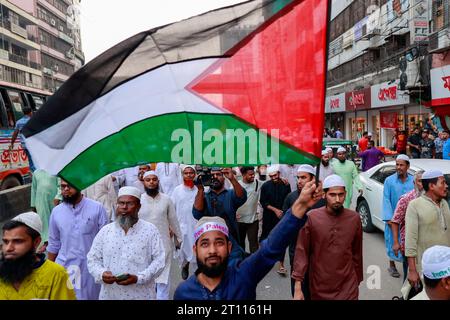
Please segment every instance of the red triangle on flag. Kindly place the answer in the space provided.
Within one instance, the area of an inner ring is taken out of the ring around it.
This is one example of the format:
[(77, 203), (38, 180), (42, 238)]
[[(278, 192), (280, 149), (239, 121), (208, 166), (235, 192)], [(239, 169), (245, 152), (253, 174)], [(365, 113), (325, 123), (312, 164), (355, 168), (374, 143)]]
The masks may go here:
[(221, 59), (190, 84), (186, 88), (217, 107), (230, 113), (258, 128), (266, 130), (270, 133), (272, 129), (279, 129), (279, 140), (298, 150), (321, 157), (324, 115), (327, 55), (327, 34), (328, 0), (305, 0), (292, 3), (235, 47), (230, 50), (231, 57)]

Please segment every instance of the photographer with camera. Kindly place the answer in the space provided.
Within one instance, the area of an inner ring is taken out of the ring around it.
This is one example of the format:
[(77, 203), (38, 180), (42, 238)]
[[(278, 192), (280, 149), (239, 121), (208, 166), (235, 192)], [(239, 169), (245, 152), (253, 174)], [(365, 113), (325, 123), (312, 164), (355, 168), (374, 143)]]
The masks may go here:
[[(225, 220), (230, 233), (230, 240), (233, 245), (229, 261), (231, 266), (233, 261), (244, 257), (244, 251), (239, 245), (239, 235), (236, 214), (237, 209), (243, 205), (247, 199), (247, 194), (244, 188), (238, 182), (231, 168), (223, 168), (213, 167), (211, 170), (211, 178), (208, 182), (208, 174), (199, 175), (196, 181), (198, 192), (196, 196), (192, 212), (195, 219), (199, 220), (205, 216), (218, 216)], [(234, 188), (229, 190), (224, 187), (226, 177)], [(205, 182), (210, 185), (210, 189), (206, 194), (204, 190)]]

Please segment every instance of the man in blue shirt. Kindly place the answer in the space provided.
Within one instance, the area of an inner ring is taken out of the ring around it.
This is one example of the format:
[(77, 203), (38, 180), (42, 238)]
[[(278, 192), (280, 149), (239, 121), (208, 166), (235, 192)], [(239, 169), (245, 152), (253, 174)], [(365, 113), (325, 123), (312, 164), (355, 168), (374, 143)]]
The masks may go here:
[(414, 179), (412, 175), (408, 174), (408, 170), (410, 166), (410, 160), (408, 156), (401, 154), (396, 159), (396, 173), (386, 178), (384, 184), (383, 207), (383, 220), (385, 223), (385, 244), (390, 263), (388, 270), (391, 276), (398, 278), (400, 275), (395, 265), (395, 261), (403, 262), (403, 271), (407, 273), (407, 265), (400, 252), (397, 256), (392, 249), (394, 243), (392, 230), (390, 224), (390, 222), (394, 214), (394, 211), (401, 196), (409, 192), (414, 189)]
[(443, 159), (448, 160), (450, 160), (450, 139), (447, 139), (443, 146)]
[(194, 236), (195, 243), (194, 249), (199, 267), (195, 274), (179, 285), (174, 294), (174, 300), (256, 300), (256, 287), (285, 252), (292, 238), (296, 236), (300, 229), (305, 223), (307, 219), (305, 214), (322, 196), (322, 186), (316, 187), (315, 182), (311, 181), (306, 184), (299, 197), (291, 208), (263, 242), (258, 250), (246, 259), (239, 261), (235, 261), (232, 265), (228, 265), (228, 260), (233, 246), (228, 236), (228, 229), (224, 220), (219, 218), (203, 218), (198, 222)]
[(28, 158), (30, 171), (32, 172), (36, 171), (30, 154), (26, 147), (25, 142), (25, 138), (22, 133), (21, 133), (24, 127), (28, 122), (31, 118), (32, 114), (32, 109), (25, 106), (22, 110), (24, 114), (24, 117), (23, 117), (16, 122), (15, 130), (12, 137), (11, 141), (10, 150), (14, 150), (14, 144), (18, 135), (20, 138), (21, 145), (25, 152)]
[[(193, 207), (193, 215), (195, 219), (199, 220), (204, 216), (217, 216), (224, 219), (230, 232), (230, 239), (233, 244), (233, 251), (230, 258), (230, 263), (235, 259), (243, 257), (244, 253), (244, 249), (239, 246), (239, 234), (236, 213), (237, 209), (243, 205), (247, 199), (247, 194), (244, 188), (238, 182), (231, 168), (222, 168), (213, 167), (211, 170), (211, 177), (212, 175), (210, 190), (205, 195), (203, 183), (197, 184), (198, 190)], [(225, 177), (231, 182), (233, 189), (227, 190), (225, 187)]]

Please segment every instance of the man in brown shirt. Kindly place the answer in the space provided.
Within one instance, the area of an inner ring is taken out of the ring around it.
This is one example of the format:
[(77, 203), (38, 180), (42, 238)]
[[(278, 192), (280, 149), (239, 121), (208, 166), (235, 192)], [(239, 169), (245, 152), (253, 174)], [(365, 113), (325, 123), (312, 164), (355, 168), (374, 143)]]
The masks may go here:
[(309, 276), (311, 300), (357, 300), (359, 293), (359, 283), (363, 281), (362, 232), (361, 220), (358, 213), (343, 207), (346, 195), (345, 182), (338, 175), (331, 175), (325, 179), (323, 185), (326, 207), (312, 210), (308, 213), (308, 220), (299, 235), (296, 248), (292, 278), (296, 281), (295, 288), (294, 300), (304, 300), (301, 284), (305, 277), (305, 273), (309, 269)]

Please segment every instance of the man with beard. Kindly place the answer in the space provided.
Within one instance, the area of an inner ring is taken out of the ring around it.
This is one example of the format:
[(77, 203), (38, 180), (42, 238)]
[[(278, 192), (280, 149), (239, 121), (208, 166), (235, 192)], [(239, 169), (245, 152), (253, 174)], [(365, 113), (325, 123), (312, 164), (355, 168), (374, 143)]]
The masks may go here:
[(140, 190), (142, 194), (145, 193), (145, 189), (143, 177), (145, 173), (151, 170), (150, 167), (150, 165), (144, 164), (145, 165), (140, 165), (138, 168), (138, 180), (136, 180), (133, 184), (133, 186)]
[[(302, 165), (298, 167), (297, 178), (297, 189), (289, 194), (286, 198), (283, 204), (283, 210), (284, 214), (291, 208), (300, 195), (302, 190), (308, 182), (312, 181), (315, 177), (316, 173), (315, 169), (310, 165)], [(291, 239), (289, 246), (289, 260), (291, 268), (290, 273), (291, 275), (293, 271), (293, 265), (294, 259), (295, 249), (297, 242), (298, 234)], [(302, 284), (302, 289), (305, 295), (305, 300), (309, 300), (309, 289), (307, 276), (306, 275), (305, 280)], [(321, 198), (318, 202), (313, 205), (311, 209), (319, 208), (325, 206), (325, 200)], [(291, 293), (294, 297), (294, 286), (295, 282), (291, 277)]]
[(141, 207), (140, 201), (141, 193), (136, 187), (124, 187), (119, 190), (116, 212), (118, 218), (112, 223), (102, 228), (95, 238), (87, 257), (89, 270), (96, 282), (101, 284), (100, 300), (154, 300), (156, 296), (155, 280), (164, 268), (165, 252), (158, 229), (154, 225), (139, 218), (138, 213)]
[(20, 215), (8, 222), (3, 226), (2, 247), (2, 255), (0, 261), (0, 300), (30, 300), (34, 299), (61, 300), (76, 300), (74, 289), (68, 287), (69, 276), (63, 267), (46, 259), (44, 254), (36, 254), (36, 251), (41, 242), (42, 222), (38, 214), (31, 212), (27, 212)]
[(362, 193), (362, 187), (359, 176), (358, 171), (354, 162), (346, 159), (347, 151), (344, 147), (339, 147), (337, 151), (337, 160), (334, 160), (331, 164), (334, 171), (336, 175), (340, 176), (345, 182), (346, 196), (344, 206), (346, 208), (350, 208), (351, 203), (353, 194), (353, 187), (354, 185), (361, 195)]
[[(198, 192), (195, 199), (192, 211), (194, 218), (198, 220), (205, 216), (217, 216), (223, 218), (226, 222), (230, 235), (230, 240), (233, 244), (233, 248), (230, 256), (229, 263), (231, 264), (237, 259), (244, 257), (244, 249), (239, 246), (239, 235), (236, 215), (237, 209), (243, 205), (247, 199), (247, 194), (244, 188), (238, 182), (231, 168), (226, 168), (222, 169), (214, 166), (211, 170), (211, 176), (212, 176), (210, 189), (205, 195), (203, 183), (198, 184)], [(229, 180), (234, 189), (225, 189), (225, 177)]]
[(182, 243), (180, 249), (176, 252), (181, 263), (182, 271), (181, 273), (183, 280), (187, 280), (189, 273), (189, 265), (196, 262), (194, 254), (192, 250), (194, 243), (193, 233), (197, 221), (192, 214), (192, 209), (198, 189), (194, 184), (194, 181), (196, 174), (195, 166), (189, 165), (182, 165), (181, 168), (183, 179), (183, 183), (175, 188), (172, 194), (171, 199), (174, 205), (182, 235)]
[(174, 300), (255, 300), (257, 285), (267, 274), (285, 252), (291, 238), (295, 236), (306, 221), (305, 212), (323, 195), (320, 185), (317, 189), (313, 180), (304, 187), (300, 196), (292, 207), (281, 221), (272, 231), (256, 252), (245, 259), (237, 261), (231, 265), (228, 262), (233, 245), (229, 237), (229, 230), (225, 221), (218, 217), (204, 217), (198, 222), (194, 236), (195, 240), (194, 250), (199, 268), (188, 280), (180, 284), (175, 292)]
[(165, 266), (163, 271), (156, 280), (157, 300), (169, 300), (170, 281), (170, 272), (173, 255), (171, 237), (170, 233), (173, 232), (177, 242), (181, 244), (183, 238), (173, 203), (169, 196), (159, 192), (159, 179), (155, 171), (149, 171), (144, 174), (144, 185), (146, 193), (141, 196), (141, 206), (139, 213), (139, 218), (151, 223), (157, 227), (164, 247), (165, 255)]
[(330, 161), (331, 159), (328, 150), (323, 150), (322, 152), (322, 156), (320, 165), (319, 178), (320, 181), (324, 181), (325, 178), (335, 173), (334, 172), (334, 171), (331, 165), (330, 166)]
[[(262, 232), (260, 241), (265, 240), (271, 231), (277, 224), (283, 216), (283, 204), (288, 194), (291, 192), (290, 185), (286, 185), (282, 180), (280, 176), (280, 169), (278, 165), (273, 165), (269, 167), (267, 172), (270, 179), (262, 186), (261, 191), (260, 202), (264, 210), (263, 213), (263, 219)], [(277, 272), (283, 276), (287, 274), (287, 270), (284, 266), (284, 255), (283, 255)]]
[[(425, 250), (435, 245), (441, 245), (450, 246), (450, 210), (446, 199), (448, 192), (448, 186), (442, 172), (438, 170), (431, 170), (423, 173), (422, 178), (422, 182), (425, 192), (425, 194), (414, 200), (408, 206), (405, 219), (405, 254), (408, 260), (408, 282), (406, 286), (412, 287), (417, 289), (421, 283), (422, 271), (420, 267), (420, 263)], [(408, 292), (407, 288), (402, 288), (403, 293)]]
[(392, 249), (394, 242), (391, 226), (389, 223), (393, 217), (395, 209), (401, 196), (409, 192), (414, 189), (414, 179), (412, 175), (408, 174), (408, 171), (410, 166), (409, 157), (402, 154), (396, 158), (396, 173), (386, 178), (384, 183), (383, 198), (383, 221), (385, 221), (385, 242), (386, 252), (389, 259), (389, 266), (388, 271), (391, 276), (397, 278), (401, 276), (396, 267), (395, 261), (403, 262), (403, 256), (400, 254), (395, 254)]
[[(415, 173), (414, 180), (414, 190), (411, 191), (400, 197), (395, 210), (392, 218), (389, 223), (392, 230), (393, 238), (393, 243), (392, 250), (397, 257), (399, 249), (403, 256), (403, 265), (404, 277), (403, 281), (407, 280), (406, 279), (408, 267), (407, 259), (404, 255), (405, 251), (405, 219), (407, 208), (410, 202), (424, 194), (424, 191), (421, 179), (424, 172), (423, 170), (420, 170)], [(399, 236), (399, 228), (400, 230), (400, 237)]]
[(61, 180), (61, 194), (64, 201), (53, 209), (50, 218), (49, 228), (48, 259), (61, 265), (67, 269), (73, 282), (76, 294), (78, 300), (97, 300), (100, 292), (100, 286), (96, 284), (93, 278), (88, 271), (86, 256), (90, 249), (93, 241), (95, 237), (101, 228), (108, 223), (108, 219), (106, 211), (100, 203), (85, 197), (77, 190), (71, 186), (68, 182)]
[(342, 178), (336, 175), (331, 175), (324, 180), (323, 187), (326, 206), (321, 208), (309, 211), (307, 222), (300, 232), (295, 252), (293, 277), (295, 281), (294, 300), (304, 300), (304, 295), (301, 289), (307, 270), (309, 274), (309, 285), (311, 300), (357, 300), (359, 293), (358, 288), (363, 279), (362, 232), (361, 220), (358, 213), (343, 207), (346, 195), (346, 184)]

